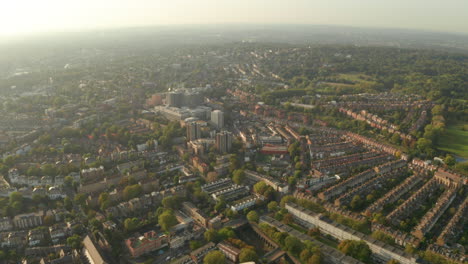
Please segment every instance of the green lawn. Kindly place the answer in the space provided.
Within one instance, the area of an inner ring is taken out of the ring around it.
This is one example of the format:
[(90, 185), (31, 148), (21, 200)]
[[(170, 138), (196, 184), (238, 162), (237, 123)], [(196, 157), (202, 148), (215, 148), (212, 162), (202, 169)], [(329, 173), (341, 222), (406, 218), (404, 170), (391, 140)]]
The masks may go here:
[(354, 73), (355, 74), (348, 73), (350, 74), (339, 74), (338, 77), (344, 79), (352, 81), (358, 83), (375, 84), (375, 82), (372, 77), (368, 76), (364, 74)]
[(439, 140), (438, 148), (441, 150), (446, 151), (460, 157), (464, 158), (468, 158), (468, 131), (463, 131), (463, 125), (467, 125), (462, 123), (458, 123), (460, 124), (456, 124), (448, 126), (446, 130), (446, 134)]

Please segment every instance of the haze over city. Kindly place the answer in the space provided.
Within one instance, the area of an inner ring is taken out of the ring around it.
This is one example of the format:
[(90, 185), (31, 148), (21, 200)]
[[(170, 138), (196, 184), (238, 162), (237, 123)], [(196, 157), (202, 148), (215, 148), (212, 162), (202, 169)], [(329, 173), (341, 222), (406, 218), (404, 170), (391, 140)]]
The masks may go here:
[(468, 33), (468, 2), (463, 0), (449, 0), (445, 1), (431, 0), (414, 0), (410, 1), (400, 0), (389, 1), (381, 0), (268, 0), (226, 0), (222, 1), (212, 0), (175, 0), (171, 1), (157, 0), (123, 0), (119, 1), (107, 0), (97, 0), (70, 1), (50, 0), (39, 1), (31, 0), (20, 0), (18, 1), (3, 1), (0, 10), (0, 35), (11, 35), (29, 33), (64, 31), (78, 31), (94, 29), (158, 25), (189, 24), (201, 25), (208, 24), (296, 24), (335, 25), (359, 27), (374, 27), (415, 29), (448, 32)]
[(460, 0), (218, 0), (13, 0), (0, 3), (0, 264), (422, 264), (468, 264), (468, 0)]

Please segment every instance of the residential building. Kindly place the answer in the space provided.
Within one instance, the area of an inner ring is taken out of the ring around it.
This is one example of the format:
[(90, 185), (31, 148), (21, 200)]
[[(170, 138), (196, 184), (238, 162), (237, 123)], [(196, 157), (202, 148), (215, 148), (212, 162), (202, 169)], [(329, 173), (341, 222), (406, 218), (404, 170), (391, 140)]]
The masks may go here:
[(10, 218), (6, 217), (4, 217), (0, 219), (0, 231), (8, 231), (12, 229), (13, 229), (13, 224)]
[(84, 238), (83, 243), (83, 248), (82, 250), (84, 257), (88, 263), (95, 264), (109, 264), (112, 263), (106, 260), (98, 247), (98, 244), (93, 241), (89, 235), (88, 235)]
[(31, 228), (42, 225), (43, 223), (43, 211), (39, 211), (39, 212), (24, 214), (16, 215), (13, 219), (13, 223), (16, 228), (21, 229)]
[(231, 132), (226, 131), (222, 131), (222, 132), (216, 134), (216, 141), (215, 145), (217, 150), (221, 153), (228, 153), (230, 152), (232, 147), (232, 143), (233, 137)]
[(161, 248), (168, 245), (169, 241), (169, 237), (163, 233), (158, 234), (154, 231), (149, 231), (138, 237), (133, 237), (126, 240), (125, 243), (130, 253), (134, 257), (138, 257), (144, 254)]
[(315, 213), (300, 206), (293, 203), (287, 203), (285, 207), (288, 212), (292, 214), (298, 221), (309, 227), (318, 227), (322, 233), (330, 235), (339, 240), (362, 240), (367, 244), (374, 255), (380, 262), (386, 262), (392, 259), (394, 259), (403, 264), (414, 264), (418, 263), (416, 257), (399, 249), (345, 226), (337, 223), (325, 217), (321, 214)]
[(203, 260), (206, 255), (207, 254), (211, 251), (212, 251), (216, 249), (216, 245), (212, 242), (209, 243), (195, 250), (190, 253), (190, 256), (194, 262), (198, 264), (203, 263)]
[(167, 92), (166, 102), (168, 106), (175, 107), (181, 107), (183, 104), (184, 94), (183, 94), (179, 92), (169, 92), (168, 94)]
[(239, 260), (239, 256), (241, 251), (240, 249), (225, 241), (223, 241), (219, 243), (218, 242), (217, 246), (221, 252), (225, 255), (228, 260), (234, 263), (237, 263)]
[(211, 112), (211, 121), (216, 128), (218, 129), (222, 129), (224, 126), (224, 114), (222, 111), (218, 110), (215, 110)]
[(201, 138), (201, 129), (199, 123), (195, 122), (191, 122), (186, 125), (186, 137), (188, 141), (196, 140), (197, 139)]
[(189, 202), (184, 202), (183, 205), (183, 211), (190, 216), (197, 222), (202, 225), (202, 226), (207, 227), (209, 219), (208, 216), (198, 209), (193, 203)]

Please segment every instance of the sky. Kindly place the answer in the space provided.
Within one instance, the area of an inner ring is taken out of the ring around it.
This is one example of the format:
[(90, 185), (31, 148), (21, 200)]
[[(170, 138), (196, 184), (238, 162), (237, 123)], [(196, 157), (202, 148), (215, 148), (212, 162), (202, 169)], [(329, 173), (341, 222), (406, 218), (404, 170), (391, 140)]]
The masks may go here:
[(434, 31), (468, 33), (468, 0), (280, 0), (78, 0), (0, 0), (0, 35), (15, 35), (19, 34), (64, 31), (79, 31), (94, 29), (156, 25), (187, 24), (308, 24), (319, 25), (340, 25), (344, 26), (419, 29)]

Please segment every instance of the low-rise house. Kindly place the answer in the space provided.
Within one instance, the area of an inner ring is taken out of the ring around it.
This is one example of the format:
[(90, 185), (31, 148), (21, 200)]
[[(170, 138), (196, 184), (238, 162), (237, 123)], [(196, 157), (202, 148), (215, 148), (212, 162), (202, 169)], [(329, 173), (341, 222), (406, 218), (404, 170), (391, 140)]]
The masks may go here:
[(59, 186), (63, 185), (65, 180), (65, 177), (61, 175), (57, 175), (59, 176), (55, 176), (54, 181), (54, 185)]
[(41, 185), (53, 185), (54, 183), (54, 177), (52, 176), (43, 176), (41, 179)]
[(28, 233), (25, 231), (17, 231), (13, 232), (7, 233), (6, 237), (3, 237), (1, 245), (7, 247), (15, 248), (22, 247), (26, 246), (26, 245), (28, 241)]
[(46, 235), (46, 229), (38, 228), (37, 229), (33, 229), (29, 231), (28, 236), (28, 245), (31, 246), (35, 246), (41, 243), (45, 239)]
[(13, 224), (10, 218), (6, 217), (4, 217), (0, 219), (0, 231), (8, 231), (12, 229), (13, 229)]
[(260, 198), (256, 196), (252, 195), (250, 195), (248, 196), (243, 198), (232, 203), (230, 209), (236, 212), (249, 208), (255, 205), (256, 203)]
[(110, 220), (106, 221), (102, 223), (104, 229), (106, 229), (113, 230), (117, 228), (117, 224), (114, 222)]
[(69, 233), (70, 230), (69, 229), (65, 223), (59, 223), (49, 227), (49, 231), (51, 239), (54, 244), (58, 243), (59, 241), (67, 237)]
[(63, 199), (68, 196), (58, 187), (54, 186), (53, 186), (48, 189), (47, 195), (51, 200), (62, 199)]
[(80, 174), (81, 173), (75, 172), (71, 172), (68, 176), (72, 177), (72, 178), (74, 182), (80, 182), (81, 177)]

